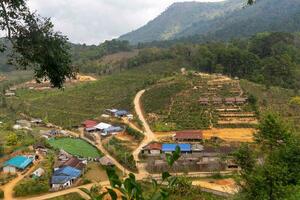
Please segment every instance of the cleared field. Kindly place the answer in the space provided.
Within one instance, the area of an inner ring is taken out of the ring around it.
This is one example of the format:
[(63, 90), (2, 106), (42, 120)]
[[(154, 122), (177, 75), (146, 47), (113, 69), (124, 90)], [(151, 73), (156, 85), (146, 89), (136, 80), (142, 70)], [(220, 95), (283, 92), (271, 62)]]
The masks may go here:
[[(202, 130), (204, 139), (210, 139), (213, 137), (217, 137), (228, 142), (253, 142), (253, 134), (254, 134), (256, 130), (252, 128), (224, 128), (222, 129), (218, 128), (215, 128), (207, 130)], [(170, 132), (156, 132), (155, 134), (160, 141), (169, 141), (171, 140), (174, 133)]]
[(249, 128), (226, 128), (222, 129), (219, 129), (203, 130), (203, 135), (205, 139), (209, 139), (213, 137), (217, 137), (229, 142), (253, 142), (253, 134), (255, 133), (255, 129)]
[(102, 156), (98, 149), (97, 149), (93, 146), (85, 141), (81, 139), (67, 138), (61, 138), (57, 139), (53, 139), (49, 140), (50, 145), (58, 149), (62, 149), (71, 154), (75, 156), (77, 156), (87, 158), (98, 158)]

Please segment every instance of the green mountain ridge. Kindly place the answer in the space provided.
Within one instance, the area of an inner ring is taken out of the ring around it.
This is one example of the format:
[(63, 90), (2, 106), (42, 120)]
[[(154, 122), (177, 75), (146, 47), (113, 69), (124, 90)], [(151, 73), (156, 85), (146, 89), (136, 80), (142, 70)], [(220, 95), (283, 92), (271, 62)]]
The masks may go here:
[(128, 40), (133, 44), (156, 41), (176, 39), (184, 37), (188, 37), (197, 35), (212, 39), (225, 40), (237, 37), (243, 37), (252, 35), (259, 32), (270, 31), (278, 31), (295, 32), (300, 30), (300, 1), (296, 0), (283, 1), (279, 0), (259, 0), (252, 6), (245, 6), (245, 0), (228, 0), (223, 2), (202, 3), (196, 2), (188, 2), (176, 3), (172, 5), (164, 12), (159, 16), (144, 26), (132, 32), (125, 34), (118, 39), (123, 40)]

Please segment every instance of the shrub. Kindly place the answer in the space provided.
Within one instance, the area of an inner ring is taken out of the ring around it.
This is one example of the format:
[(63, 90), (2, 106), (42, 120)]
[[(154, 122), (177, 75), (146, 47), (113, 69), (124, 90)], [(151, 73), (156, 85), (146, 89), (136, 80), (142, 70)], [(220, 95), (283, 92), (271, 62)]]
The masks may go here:
[(37, 179), (27, 179), (18, 184), (14, 189), (15, 195), (17, 197), (33, 195), (35, 195), (43, 193), (48, 192), (50, 188), (48, 182), (46, 181), (41, 181)]
[(143, 133), (140, 132), (128, 126), (126, 128), (126, 132), (137, 140), (139, 141), (143, 140), (144, 136)]
[(4, 199), (4, 194), (3, 190), (0, 189), (0, 199)]

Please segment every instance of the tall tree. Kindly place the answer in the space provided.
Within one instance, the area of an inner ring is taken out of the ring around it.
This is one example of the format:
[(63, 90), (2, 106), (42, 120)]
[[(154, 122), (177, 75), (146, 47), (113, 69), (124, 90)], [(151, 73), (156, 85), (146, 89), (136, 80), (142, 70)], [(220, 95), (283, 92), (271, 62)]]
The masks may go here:
[(241, 194), (240, 192), (241, 199), (270, 200), (290, 199), (293, 195), (293, 193), (298, 191), (299, 178), (300, 174), (300, 141), (298, 137), (290, 132), (289, 128), (285, 124), (277, 115), (272, 114), (268, 114), (262, 119), (259, 131), (256, 136), (257, 148), (258, 153), (254, 155), (253, 149), (248, 146), (241, 148), (236, 154), (236, 159), (242, 168), (240, 184), (241, 188)]
[[(11, 62), (22, 67), (23, 69), (27, 69), (29, 67), (34, 69), (36, 80), (40, 81), (48, 78), (54, 87), (61, 87), (66, 79), (72, 77), (73, 73), (70, 56), (68, 49), (67, 38), (59, 33), (53, 30), (53, 25), (49, 18), (43, 18), (36, 14), (30, 11), (27, 5), (27, 0), (0, 0), (0, 30), (6, 33), (6, 37), (11, 43), (13, 48), (13, 52), (11, 56)], [(1, 44), (1, 51), (5, 51), (5, 45)]]

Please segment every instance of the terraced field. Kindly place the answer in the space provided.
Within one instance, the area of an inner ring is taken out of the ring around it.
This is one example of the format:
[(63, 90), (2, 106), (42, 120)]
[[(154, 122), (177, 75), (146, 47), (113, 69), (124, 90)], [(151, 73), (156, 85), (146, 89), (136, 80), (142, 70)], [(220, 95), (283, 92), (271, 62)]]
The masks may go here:
[[(149, 122), (155, 132), (179, 130), (194, 129), (206, 129), (214, 127), (221, 128), (231, 128), (252, 127), (257, 124), (256, 114), (255, 114), (250, 106), (246, 103), (238, 105), (234, 103), (232, 104), (228, 104), (224, 103), (224, 99), (230, 97), (246, 97), (246, 96), (239, 86), (239, 81), (228, 78), (228, 77), (204, 74), (199, 74), (195, 73), (192, 75), (178, 75), (152, 87), (147, 91), (142, 98), (142, 103)], [(221, 103), (214, 103), (212, 102), (214, 98), (221, 98)]]

